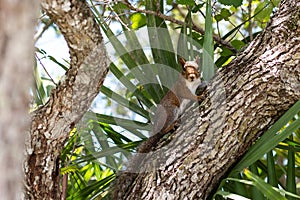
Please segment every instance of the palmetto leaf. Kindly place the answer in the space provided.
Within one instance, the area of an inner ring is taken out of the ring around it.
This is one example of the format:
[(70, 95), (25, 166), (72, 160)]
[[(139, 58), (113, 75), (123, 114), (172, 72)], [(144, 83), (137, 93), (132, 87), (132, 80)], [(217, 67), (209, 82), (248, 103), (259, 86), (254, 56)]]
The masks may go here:
[[(290, 135), (296, 130), (300, 127), (300, 118), (298, 117), (293, 121), (290, 123), (288, 122), (294, 118), (294, 116), (300, 112), (300, 101), (299, 101), (293, 105), (270, 129), (266, 131), (263, 135), (249, 150), (243, 157), (235, 167), (232, 172), (240, 171), (244, 168), (250, 165), (267, 153), (282, 141)], [(287, 124), (289, 124), (285, 129), (281, 131), (282, 127), (283, 127)]]
[(203, 76), (204, 80), (208, 80), (213, 76), (215, 72), (214, 65), (214, 49), (213, 40), (212, 21), (212, 15), (211, 0), (207, 0), (206, 7), (205, 29), (204, 41), (203, 48), (203, 65), (202, 63)]

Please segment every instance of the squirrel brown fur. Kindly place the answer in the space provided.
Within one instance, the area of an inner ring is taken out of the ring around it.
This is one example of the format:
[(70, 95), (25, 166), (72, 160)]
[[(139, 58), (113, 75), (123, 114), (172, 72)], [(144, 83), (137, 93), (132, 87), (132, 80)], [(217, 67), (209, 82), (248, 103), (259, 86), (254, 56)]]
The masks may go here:
[(160, 138), (173, 129), (179, 116), (185, 111), (187, 104), (191, 101), (197, 101), (201, 100), (201, 96), (197, 96), (195, 93), (197, 88), (201, 83), (199, 68), (199, 64), (200, 60), (198, 56), (194, 61), (186, 61), (182, 58), (179, 59), (182, 69), (178, 79), (162, 99), (158, 105), (154, 116), (154, 120), (153, 127), (151, 135), (145, 142), (141, 144), (138, 150), (138, 153), (147, 153), (153, 148)]
[(182, 58), (179, 59), (182, 69), (178, 79), (162, 99), (158, 105), (154, 116), (153, 129), (150, 137), (144, 142), (139, 146), (137, 154), (129, 161), (129, 165), (127, 167), (126, 172), (122, 172), (117, 178), (112, 195), (112, 199), (123, 199), (123, 196), (129, 188), (140, 170), (140, 166), (144, 157), (143, 153), (147, 153), (151, 151), (157, 144), (162, 137), (166, 134), (173, 129), (179, 116), (185, 111), (186, 107), (190, 101), (198, 101), (202, 99), (202, 97), (195, 94), (197, 88), (201, 83), (199, 68), (199, 56), (193, 61), (186, 61)]

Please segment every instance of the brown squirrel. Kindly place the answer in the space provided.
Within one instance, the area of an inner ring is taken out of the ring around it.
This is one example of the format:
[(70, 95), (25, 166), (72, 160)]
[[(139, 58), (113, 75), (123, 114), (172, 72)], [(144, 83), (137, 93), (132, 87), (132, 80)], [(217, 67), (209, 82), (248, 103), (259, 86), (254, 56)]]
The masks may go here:
[(171, 130), (173, 129), (179, 116), (183, 113), (186, 107), (191, 100), (196, 101), (201, 100), (201, 96), (195, 95), (196, 89), (201, 83), (199, 68), (199, 64), (200, 60), (198, 55), (194, 61), (186, 61), (182, 58), (179, 59), (180, 64), (181, 62), (182, 69), (181, 73), (178, 78), (178, 79), (172, 87), (166, 94), (162, 99), (158, 105), (154, 116), (155, 116), (152, 133), (150, 137), (143, 143), (139, 146), (138, 153), (146, 153), (150, 151), (155, 145), (159, 140), (162, 137)]
[(132, 185), (132, 183), (137, 175), (138, 172), (142, 172), (140, 166), (144, 157), (143, 153), (147, 153), (151, 151), (157, 144), (162, 137), (171, 130), (173, 129), (176, 122), (178, 118), (184, 111), (186, 107), (191, 100), (198, 101), (202, 99), (202, 96), (195, 95), (196, 90), (201, 83), (199, 68), (199, 56), (193, 61), (186, 61), (182, 58), (179, 59), (180, 64), (181, 62), (182, 69), (181, 73), (175, 83), (162, 99), (158, 105), (155, 114), (155, 119), (153, 124), (153, 128), (152, 135), (144, 142), (140, 146), (137, 153), (129, 162), (126, 171), (119, 173), (114, 183), (114, 187), (111, 196), (112, 199), (118, 200), (122, 199), (126, 199), (125, 194), (129, 189)]

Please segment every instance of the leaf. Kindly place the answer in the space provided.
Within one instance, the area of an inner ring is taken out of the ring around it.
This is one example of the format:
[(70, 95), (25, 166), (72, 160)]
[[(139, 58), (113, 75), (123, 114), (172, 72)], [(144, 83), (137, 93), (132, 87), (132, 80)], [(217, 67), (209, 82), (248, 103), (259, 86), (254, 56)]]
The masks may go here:
[[(254, 200), (257, 200), (264, 199), (264, 195), (262, 193), (257, 187), (252, 187), (250, 188), (251, 196), (252, 196)], [(259, 175), (258, 168), (255, 163), (249, 166), (250, 173), (251, 172), (256, 175)]]
[[(219, 190), (216, 194), (216, 195), (220, 195), (226, 199), (239, 200), (251, 200), (251, 199), (243, 197), (243, 196), (236, 194), (224, 191)], [(217, 199), (216, 197), (215, 199)]]
[(271, 14), (274, 7), (273, 8), (273, 4), (268, 1), (264, 1), (264, 2), (259, 4), (256, 8), (254, 12), (257, 13), (258, 13), (255, 17), (256, 20), (261, 22), (265, 22), (269, 21), (270, 17)]
[(226, 48), (222, 47), (221, 49), (223, 50), (221, 51), (220, 55), (225, 57), (230, 56), (234, 53), (230, 50)]
[[(132, 140), (117, 132), (109, 125), (104, 123), (101, 123), (97, 122), (97, 124), (99, 124), (103, 131), (106, 133), (107, 137), (114, 141), (114, 144), (119, 145), (123, 144), (123, 143), (122, 139), (123, 140), (126, 142), (132, 142)], [(95, 121), (94, 123), (96, 123)], [(97, 128), (99, 128), (98, 126)]]
[(238, 7), (242, 5), (242, 1), (244, 0), (218, 0), (221, 4), (226, 5), (232, 6), (231, 5), (235, 7)]
[(128, 9), (127, 5), (126, 5), (121, 2), (117, 2), (119, 3), (115, 3), (113, 6), (113, 10), (117, 10), (122, 13), (124, 13), (125, 10)]
[(63, 167), (60, 169), (60, 173), (63, 175), (74, 172), (79, 171), (78, 167), (73, 165), (69, 165), (71, 166)]
[(56, 60), (53, 56), (48, 55), (48, 58), (52, 61), (58, 65), (65, 71), (67, 71), (69, 67)]
[(34, 90), (35, 96), (35, 101), (37, 105), (42, 105), (46, 102), (47, 96), (46, 92), (44, 88), (43, 82), (39, 74), (38, 69), (36, 64), (34, 67), (34, 76), (36, 89)]
[(107, 123), (113, 125), (117, 125), (126, 129), (127, 128), (138, 129), (150, 131), (151, 129), (147, 123), (145, 123), (133, 120), (120, 118), (102, 114), (97, 114), (96, 112), (96, 116), (99, 121), (100, 122)]
[(220, 14), (218, 14), (214, 16), (215, 20), (218, 22), (222, 20), (223, 18), (224, 17)]
[(243, 41), (239, 40), (234, 40), (230, 43), (235, 47), (235, 49), (239, 50), (246, 45), (245, 44)]
[(222, 8), (221, 10), (221, 14), (224, 18), (225, 19), (231, 16), (232, 14), (228, 9)]
[[(296, 194), (296, 181), (295, 170), (296, 172), (295, 165), (296, 167), (295, 160), (295, 155), (296, 153), (293, 146), (289, 146), (288, 155), (287, 174), (287, 179), (286, 190), (295, 194)], [(293, 135), (291, 135), (289, 139), (292, 140), (293, 140)]]
[[(110, 145), (108, 144), (110, 143), (109, 140), (110, 138), (106, 136), (100, 125), (96, 125), (94, 126), (93, 127), (93, 132), (95, 137), (94, 141), (96, 140), (98, 144), (96, 144), (94, 148), (95, 149), (94, 153), (95, 152), (97, 151), (96, 148), (98, 149), (99, 144), (100, 145), (102, 150), (104, 150), (108, 149)], [(106, 164), (112, 168), (117, 169), (118, 167), (118, 166), (113, 156), (114, 155), (109, 155), (105, 157), (106, 161)]]
[(87, 164), (89, 165), (86, 165), (82, 168), (86, 168), (83, 170), (85, 171), (84, 176), (85, 183), (86, 182), (88, 182), (94, 174), (94, 168), (92, 164)]
[[(143, 73), (139, 71), (138, 65), (135, 60), (131, 57), (128, 51), (119, 39), (113, 33), (113, 32), (106, 23), (104, 19), (101, 17), (99, 17), (98, 22), (106, 35), (109, 38), (110, 42), (122, 60), (126, 65), (129, 70), (133, 69), (140, 75), (135, 77), (136, 78), (140, 81), (144, 80), (145, 78), (143, 75)], [(115, 76), (119, 79), (119, 81), (123, 83), (125, 87), (127, 87), (131, 92), (135, 92), (136, 88), (126, 77), (113, 63), (110, 64), (110, 69)], [(154, 105), (146, 97), (141, 93), (137, 93), (139, 94), (138, 98), (149, 108)], [(100, 13), (99, 16), (101, 16)]]
[(140, 100), (149, 108), (153, 106), (153, 103), (141, 92), (140, 91), (124, 74), (122, 71), (120, 71), (114, 63), (111, 63), (110, 66), (110, 70), (119, 81), (131, 92), (135, 94), (136, 97)]
[(215, 73), (214, 68), (214, 50), (213, 41), (212, 22), (212, 15), (211, 0), (208, 0), (206, 4), (206, 9), (205, 28), (204, 40), (203, 51), (203, 60), (202, 64), (203, 76), (204, 80), (209, 80), (214, 74)]
[(167, 0), (166, 3), (167, 1), (167, 5), (172, 5), (173, 4), (173, 0)]
[(272, 186), (266, 183), (259, 177), (253, 173), (246, 169), (245, 168), (244, 173), (247, 177), (248, 178), (253, 181), (253, 182), (257, 189), (261, 191), (268, 199), (285, 200), (287, 199), (283, 196), (277, 191), (272, 188)]
[(97, 159), (109, 156), (113, 156), (115, 154), (127, 152), (126, 150), (131, 149), (141, 143), (140, 141), (138, 142), (131, 142), (127, 144), (122, 145), (115, 147), (117, 146), (112, 147), (108, 147), (107, 149), (87, 155), (75, 158), (77, 159), (73, 161), (73, 163), (78, 165), (79, 164), (89, 162), (95, 162)]
[[(157, 63), (163, 64), (171, 67), (175, 67), (177, 64), (175, 58), (174, 49), (171, 37), (164, 19), (160, 18), (161, 17), (151, 15), (147, 15), (148, 34), (154, 61)], [(157, 1), (159, 0), (152, 1), (154, 0), (146, 0), (146, 9), (156, 11), (157, 7)], [(163, 11), (163, 1), (160, 1), (160, 9), (162, 13)]]
[(146, 16), (140, 13), (135, 13), (130, 16), (130, 20), (132, 21), (131, 28), (135, 30), (145, 25), (146, 25)]
[(215, 19), (218, 21), (222, 21), (220, 20), (225, 19), (226, 21), (230, 20), (227, 18), (230, 17), (232, 14), (228, 9), (222, 8), (220, 14), (215, 15)]
[(193, 6), (192, 11), (192, 13), (195, 13), (201, 10), (201, 9), (205, 4), (206, 3), (202, 3), (200, 4), (195, 4), (197, 5)]
[[(126, 37), (127, 41), (128, 50), (130, 53), (130, 54), (136, 61), (139, 65), (148, 64), (149, 64), (149, 62), (147, 56), (146, 56), (140, 41), (139, 42), (139, 37), (144, 35), (142, 31), (129, 31), (124, 27), (123, 26), (124, 33)], [(142, 44), (144, 44), (143, 41)], [(144, 19), (146, 20), (146, 18)], [(146, 21), (144, 22), (146, 23)]]
[[(177, 65), (175, 57), (174, 49), (171, 37), (169, 31), (165, 22), (162, 18), (153, 15), (147, 14), (147, 25), (148, 35), (152, 53), (153, 59), (156, 64), (161, 64), (165, 65), (165, 68), (172, 68), (176, 69)], [(146, 9), (149, 10), (157, 11), (157, 5), (160, 1), (160, 11), (163, 12), (164, 5), (163, 1), (153, 0), (146, 0)], [(161, 89), (157, 90), (156, 91), (154, 87), (150, 86), (149, 89), (149, 93), (152, 97), (155, 102), (159, 102), (163, 95)], [(158, 75), (159, 79), (165, 78), (158, 73), (156, 74), (148, 69), (148, 74), (150, 73), (151, 76)], [(149, 77), (145, 77), (146, 80)]]
[(177, 46), (177, 52), (179, 56), (184, 58), (187, 59), (189, 58), (189, 47), (190, 45), (188, 43), (188, 28), (187, 26), (188, 24), (191, 20), (191, 14), (190, 9), (185, 19), (185, 21), (184, 26), (182, 26), (180, 34), (178, 39)]
[(149, 113), (145, 110), (140, 107), (134, 103), (130, 101), (129, 101), (120, 95), (116, 93), (110, 89), (105, 86), (102, 86), (100, 90), (100, 91), (108, 97), (114, 100), (119, 104), (124, 106), (125, 107), (126, 107), (132, 111), (142, 116), (147, 119), (149, 119)]
[[(243, 179), (233, 178), (226, 178), (225, 180), (229, 181), (233, 181), (245, 184), (252, 186), (256, 186), (258, 185), (255, 181), (241, 180)], [(272, 191), (276, 191), (280, 194), (285, 194), (287, 196), (296, 197), (294, 198), (300, 199), (300, 196), (292, 193), (290, 192), (285, 191), (284, 189), (279, 189), (274, 187), (273, 186)], [(249, 170), (245, 169), (244, 172), (249, 173)], [(266, 184), (270, 186), (271, 187), (270, 185), (264, 182), (264, 184)], [(218, 194), (220, 190), (216, 193)], [(270, 198), (270, 199), (274, 200), (271, 198)]]
[(193, 0), (176, 0), (176, 3), (179, 4), (183, 5), (194, 6), (195, 5), (195, 1)]
[(277, 187), (278, 182), (277, 181), (276, 171), (275, 167), (275, 163), (273, 153), (272, 151), (271, 151), (267, 153), (267, 166), (268, 182), (269, 184), (275, 187)]
[[(94, 195), (91, 197), (95, 198), (95, 197), (100, 195), (104, 190), (104, 189), (108, 187), (111, 182), (115, 179), (115, 175), (113, 174), (112, 174), (101, 180), (93, 183), (72, 195), (70, 198), (73, 199), (91, 199), (87, 197), (92, 194)], [(95, 193), (96, 191), (97, 195)]]
[(47, 85), (46, 88), (47, 96), (50, 96), (50, 92), (54, 89), (57, 88), (53, 85)]

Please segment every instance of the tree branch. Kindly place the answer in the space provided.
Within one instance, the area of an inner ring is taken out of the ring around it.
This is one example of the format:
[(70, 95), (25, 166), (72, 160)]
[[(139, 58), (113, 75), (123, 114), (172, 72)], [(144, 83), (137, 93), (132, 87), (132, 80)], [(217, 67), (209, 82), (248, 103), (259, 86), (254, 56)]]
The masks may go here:
[(27, 151), (27, 158), (24, 165), (25, 170), (26, 192), (26, 199), (60, 199), (61, 195), (59, 181), (60, 181), (59, 170), (59, 156), (65, 142), (74, 126), (83, 116), (91, 104), (94, 98), (98, 93), (101, 86), (108, 71), (108, 67), (107, 58), (101, 34), (99, 28), (89, 7), (85, 1), (63, 0), (41, 0), (42, 7), (59, 28), (67, 42), (70, 52), (71, 61), (70, 68), (67, 72), (64, 78), (51, 93), (50, 97), (48, 102), (33, 113), (30, 134), (28, 135), (26, 147)]

